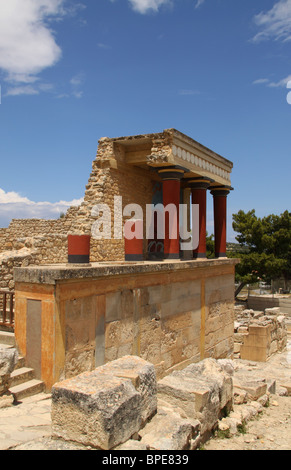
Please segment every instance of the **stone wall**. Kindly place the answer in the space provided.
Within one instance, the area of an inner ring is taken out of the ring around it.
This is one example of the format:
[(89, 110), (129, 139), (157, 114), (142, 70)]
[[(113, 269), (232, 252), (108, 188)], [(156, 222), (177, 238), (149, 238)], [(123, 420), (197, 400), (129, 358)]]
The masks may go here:
[[(70, 377), (126, 355), (136, 355), (153, 362), (159, 378), (174, 369), (182, 367), (206, 357), (223, 358), (231, 357), (233, 352), (234, 260), (220, 260), (196, 261), (169, 263), (117, 263), (78, 268), (63, 266), (18, 268), (15, 273), (16, 283), (15, 335), (20, 350), (27, 359), (30, 355), (29, 350), (31, 344), (35, 369), (41, 371), (40, 378), (50, 387), (55, 381)], [(39, 356), (35, 355), (34, 342), (35, 335), (42, 338)], [(26, 325), (32, 325), (41, 329), (37, 333)], [(41, 322), (34, 317), (36, 306)]]
[[(77, 212), (71, 228), (72, 231), (91, 234), (91, 228), (97, 217), (92, 216), (92, 208), (98, 204), (107, 204), (110, 209), (112, 217), (111, 219), (112, 235), (110, 240), (91, 240), (91, 261), (124, 260), (124, 239), (117, 240), (114, 238), (113, 228), (114, 224), (114, 196), (122, 196), (122, 210), (126, 205), (134, 203), (141, 206), (145, 215), (146, 204), (152, 204), (153, 184), (158, 178), (154, 172), (147, 169), (142, 169), (125, 163), (125, 150), (119, 145), (115, 144), (108, 139), (100, 139), (98, 150), (97, 157), (92, 166), (92, 171), (85, 192), (84, 201)], [(144, 245), (144, 254), (146, 254), (146, 242)]]
[(14, 268), (19, 267), (25, 267), (31, 265), (41, 265), (67, 262), (67, 235), (45, 234), (47, 235), (38, 235), (33, 237), (21, 238), (14, 240), (12, 249), (0, 253), (0, 289), (5, 289), (14, 290)]
[(279, 307), (282, 314), (288, 314), (291, 320), (291, 295), (284, 295), (276, 294), (274, 295), (252, 295), (248, 296), (247, 305), (248, 303), (248, 308), (257, 311), (262, 311), (267, 308)]
[(268, 308), (263, 312), (256, 311), (249, 309), (245, 309), (241, 306), (236, 308), (236, 315), (234, 341), (234, 351), (235, 357), (248, 360), (265, 362), (273, 355), (286, 349), (287, 343), (287, 329), (284, 315), (282, 315), (279, 308)]
[[(67, 233), (80, 233), (91, 234), (91, 228), (97, 217), (92, 215), (92, 208), (98, 204), (108, 204), (112, 214), (112, 236), (110, 240), (99, 240), (91, 239), (91, 261), (113, 261), (124, 260), (124, 239), (115, 240), (113, 235), (114, 217), (114, 196), (122, 196), (123, 208), (128, 204), (133, 203), (139, 204), (143, 209), (145, 214), (145, 204), (151, 204), (152, 198), (153, 185), (157, 178), (156, 173), (148, 169), (142, 169), (125, 163), (125, 153), (122, 147), (107, 139), (100, 139), (97, 156), (92, 165), (92, 171), (87, 184), (83, 203), (78, 207), (71, 207), (62, 218), (54, 220), (32, 219), (13, 219), (8, 228), (0, 228), (0, 252), (9, 262), (0, 266), (1, 271), (0, 276), (3, 287), (12, 289), (13, 266), (22, 266), (18, 259), (24, 257), (21, 251), (25, 248), (32, 251), (26, 255), (25, 264), (32, 264), (63, 263), (67, 261)], [(147, 247), (145, 239), (144, 248), (145, 255)], [(7, 278), (9, 283), (4, 283)]]

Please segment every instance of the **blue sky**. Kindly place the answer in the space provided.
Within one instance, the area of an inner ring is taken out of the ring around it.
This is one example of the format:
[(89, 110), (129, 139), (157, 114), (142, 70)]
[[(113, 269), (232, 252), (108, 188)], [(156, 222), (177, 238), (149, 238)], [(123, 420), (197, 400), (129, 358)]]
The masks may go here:
[[(174, 127), (234, 162), (232, 181), (235, 190), (228, 199), (229, 217), (228, 239), (232, 242), (231, 215), (240, 209), (247, 210), (255, 209), (258, 217), (290, 209), (290, 155), (291, 94), (291, 39), (291, 0), (96, 0), (0, 0), (0, 74), (1, 94), (0, 117), (0, 227), (7, 226), (11, 218), (36, 217), (55, 218), (72, 203), (76, 203), (83, 197), (99, 138), (155, 132)], [(211, 231), (212, 201), (209, 194), (209, 231)]]

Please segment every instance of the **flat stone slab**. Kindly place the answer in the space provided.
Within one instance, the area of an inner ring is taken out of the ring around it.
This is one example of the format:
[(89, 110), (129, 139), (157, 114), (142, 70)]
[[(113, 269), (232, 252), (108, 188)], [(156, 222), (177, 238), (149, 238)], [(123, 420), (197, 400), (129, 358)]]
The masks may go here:
[(33, 266), (29, 266), (24, 268), (20, 267), (15, 268), (14, 273), (15, 282), (21, 282), (53, 285), (62, 280), (97, 278), (120, 275), (133, 275), (145, 273), (161, 273), (174, 270), (176, 271), (202, 268), (208, 267), (238, 264), (238, 259), (226, 258), (221, 259), (181, 261), (182, 260), (175, 260), (159, 262), (150, 262), (146, 261), (130, 263), (131, 262), (106, 262), (92, 263), (87, 266), (79, 266), (68, 264)]
[(154, 417), (145, 427), (140, 433), (141, 438), (141, 443), (151, 450), (187, 450), (191, 449), (191, 443), (197, 439), (200, 435), (201, 424), (198, 420), (194, 421), (186, 417), (182, 417), (179, 412), (167, 407), (163, 406), (158, 408), (158, 412)]
[(231, 407), (233, 398), (233, 384), (231, 375), (227, 372), (224, 364), (220, 364), (216, 361), (212, 359), (207, 359), (197, 364), (192, 364), (181, 371), (177, 371), (159, 381), (158, 384), (158, 397), (173, 406), (182, 408), (186, 415), (191, 419), (198, 419), (201, 423), (201, 436), (210, 432), (216, 424), (222, 411), (226, 407)]
[(127, 356), (100, 367), (95, 370), (64, 381), (54, 385), (52, 392), (52, 428), (53, 436), (85, 445), (106, 450), (111, 449), (125, 442), (141, 429), (144, 424), (156, 411), (156, 400), (152, 396), (156, 388), (156, 380), (153, 365), (137, 357)]
[(289, 382), (283, 382), (279, 385), (287, 390), (287, 393), (290, 398), (291, 394), (291, 381)]

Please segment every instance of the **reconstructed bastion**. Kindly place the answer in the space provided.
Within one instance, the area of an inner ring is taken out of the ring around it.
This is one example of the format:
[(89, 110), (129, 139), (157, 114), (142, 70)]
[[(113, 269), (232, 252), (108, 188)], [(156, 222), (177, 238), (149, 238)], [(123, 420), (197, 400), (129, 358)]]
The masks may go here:
[[(97, 153), (81, 206), (70, 208), (65, 216), (57, 220), (13, 220), (8, 229), (0, 229), (0, 288), (15, 289), (15, 336), (18, 349), (49, 390), (58, 381), (70, 378), (124, 356), (138, 356), (154, 365), (158, 378), (206, 358), (231, 358), (234, 350), (234, 273), (237, 260), (226, 258), (226, 236), (227, 196), (232, 189), (230, 175), (234, 164), (173, 128), (159, 133), (125, 137), (100, 139)], [(154, 227), (151, 239), (145, 237), (146, 221), (144, 217), (142, 241), (135, 239), (128, 245), (120, 228), (130, 216), (128, 210), (117, 219), (116, 213), (131, 204), (139, 205), (145, 215), (149, 205), (163, 204), (177, 209), (175, 221), (179, 227), (179, 206), (182, 202), (187, 209), (183, 216), (190, 240), (196, 230), (197, 243), (187, 249), (181, 249), (183, 238), (179, 232), (172, 236), (172, 219), (166, 217), (164, 238), (157, 235), (157, 219), (153, 218)], [(215, 230), (215, 259), (206, 259), (206, 202), (207, 190), (213, 195), (213, 215)], [(75, 262), (68, 263), (68, 234), (90, 236), (90, 263), (82, 263), (81, 253), (71, 252)], [(111, 216), (111, 232), (104, 238), (92, 237), (92, 227), (101, 219), (95, 207), (102, 204), (108, 206)], [(191, 210), (192, 204), (200, 207), (195, 219)]]

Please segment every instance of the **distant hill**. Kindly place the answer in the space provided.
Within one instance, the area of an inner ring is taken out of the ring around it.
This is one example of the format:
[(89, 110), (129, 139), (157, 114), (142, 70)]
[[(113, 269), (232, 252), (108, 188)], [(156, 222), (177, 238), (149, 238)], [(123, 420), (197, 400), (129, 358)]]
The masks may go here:
[(237, 253), (248, 253), (249, 251), (248, 247), (243, 247), (238, 243), (227, 243), (227, 250), (228, 252)]

